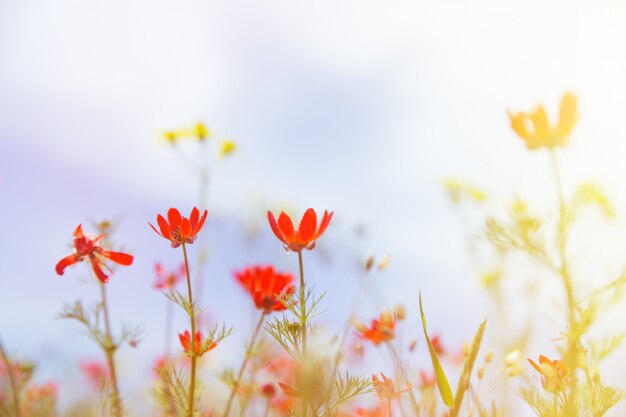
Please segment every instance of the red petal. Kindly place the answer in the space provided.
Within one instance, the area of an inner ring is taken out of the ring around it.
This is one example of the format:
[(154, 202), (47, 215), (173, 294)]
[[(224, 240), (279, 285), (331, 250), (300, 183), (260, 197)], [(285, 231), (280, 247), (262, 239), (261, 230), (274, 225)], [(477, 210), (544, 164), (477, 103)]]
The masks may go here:
[(193, 230), (194, 236), (201, 230), (205, 222), (208, 212), (207, 210), (204, 210), (203, 214), (196, 228)]
[(278, 225), (283, 236), (285, 241), (289, 243), (293, 242), (295, 238), (295, 233), (294, 229), (293, 224), (289, 216), (285, 212), (281, 212), (278, 219)]
[(148, 223), (153, 230), (160, 236), (163, 237), (163, 236), (149, 221)]
[(197, 228), (198, 224), (199, 216), (199, 210), (195, 207), (194, 207), (191, 212), (189, 220), (190, 220), (192, 232), (196, 233), (195, 232)]
[(183, 219), (180, 226), (180, 230), (181, 238), (184, 240), (190, 238), (192, 233), (192, 229), (191, 224), (189, 219), (185, 218), (183, 218)]
[(80, 238), (84, 237), (84, 234), (82, 230), (82, 224), (79, 224), (75, 230), (73, 234), (75, 238)]
[(132, 264), (134, 258), (132, 255), (124, 253), (104, 250), (99, 253), (103, 256), (118, 264), (128, 266)]
[(109, 277), (103, 272), (101, 268), (100, 263), (97, 259), (92, 258), (90, 261), (91, 261), (92, 269), (97, 278), (101, 281), (101, 282), (106, 284), (109, 280)]
[(268, 212), (268, 220), (271, 228), (276, 237), (284, 243), (286, 244), (287, 243), (282, 234), (276, 222), (274, 215), (269, 211)]
[(317, 226), (317, 219), (316, 212), (310, 207), (304, 214), (301, 220), (298, 231), (298, 238), (301, 244), (307, 245), (312, 239), (314, 237)]
[(182, 221), (182, 217), (180, 213), (177, 209), (173, 208), (169, 208), (168, 213), (167, 212), (169, 225), (171, 229), (175, 229), (180, 226), (180, 225)]
[(157, 218), (157, 222), (159, 226), (161, 233), (162, 236), (167, 239), (171, 240), (170, 226), (163, 216), (158, 214)]
[(64, 273), (65, 268), (78, 262), (80, 260), (79, 259), (76, 255), (72, 254), (62, 259), (56, 264), (55, 269), (57, 274), (59, 275), (63, 275)]
[(322, 221), (321, 222), (320, 227), (315, 236), (315, 239), (319, 238), (325, 231), (327, 228), (333, 216), (334, 212), (330, 212), (330, 214), (325, 210)]

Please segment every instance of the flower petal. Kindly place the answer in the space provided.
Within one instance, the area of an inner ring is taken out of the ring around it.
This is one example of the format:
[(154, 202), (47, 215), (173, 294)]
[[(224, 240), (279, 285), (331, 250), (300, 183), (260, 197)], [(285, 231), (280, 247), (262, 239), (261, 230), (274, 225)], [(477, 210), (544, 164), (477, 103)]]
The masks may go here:
[(112, 261), (121, 265), (128, 266), (132, 264), (134, 257), (129, 254), (118, 252), (112, 251), (102, 250), (98, 253), (102, 256), (111, 260)]
[(202, 228), (204, 224), (207, 217), (208, 211), (205, 209), (201, 218), (197, 226), (198, 227), (193, 230), (194, 238)]
[(168, 213), (167, 212), (169, 225), (171, 229), (175, 229), (180, 226), (180, 225), (182, 221), (182, 217), (180, 213), (177, 209), (173, 208), (169, 208)]
[(281, 212), (278, 219), (278, 225), (282, 235), (285, 241), (289, 243), (293, 242), (295, 238), (295, 234), (294, 227), (292, 221), (289, 216), (285, 212)]
[(271, 211), (268, 211), (268, 220), (271, 228), (276, 237), (281, 241), (286, 244), (287, 243), (280, 230), (273, 214)]
[(191, 212), (189, 220), (190, 220), (191, 228), (194, 234), (196, 230), (198, 225), (199, 215), (199, 210), (195, 207), (194, 207)]
[(325, 210), (319, 229), (315, 235), (314, 239), (316, 239), (320, 237), (326, 230), (334, 214), (334, 211), (329, 213)]
[(183, 218), (180, 227), (180, 231), (181, 237), (184, 241), (185, 240), (190, 238), (192, 234), (192, 229), (191, 224), (189, 219), (185, 218)]
[(71, 265), (73, 265), (79, 261), (79, 257), (74, 254), (72, 254), (62, 259), (56, 264), (55, 269), (57, 274), (59, 275), (63, 275), (64, 273), (65, 268)]
[(94, 257), (93, 256), (90, 260), (93, 272), (100, 281), (105, 284), (109, 281), (109, 277), (102, 271), (100, 262)]
[(167, 239), (171, 240), (171, 236), (170, 227), (171, 227), (162, 215), (159, 214), (157, 217), (157, 222), (159, 226), (161, 233), (162, 236)]
[(309, 207), (304, 214), (299, 225), (298, 234), (298, 238), (300, 243), (305, 245), (309, 243), (314, 238), (317, 225), (317, 218), (315, 210)]

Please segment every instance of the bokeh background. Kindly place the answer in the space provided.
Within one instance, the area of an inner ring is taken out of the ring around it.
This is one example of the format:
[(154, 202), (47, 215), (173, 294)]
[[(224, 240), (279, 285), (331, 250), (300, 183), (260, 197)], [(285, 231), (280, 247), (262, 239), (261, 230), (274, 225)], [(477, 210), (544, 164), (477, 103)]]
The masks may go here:
[[(618, 212), (625, 208), (626, 148), (626, 4), (620, 1), (349, 1), (56, 1), (0, 1), (0, 337), (10, 350), (41, 361), (41, 378), (72, 379), (77, 358), (100, 357), (74, 323), (54, 320), (63, 303), (79, 298), (96, 301), (98, 292), (81, 266), (58, 278), (52, 267), (67, 253), (74, 227), (109, 218), (118, 224), (114, 240), (137, 256), (134, 266), (118, 271), (109, 285), (113, 320), (139, 324), (144, 330), (140, 346), (120, 352), (127, 391), (136, 375), (147, 374), (163, 344), (164, 297), (152, 288), (154, 261), (176, 266), (180, 255), (146, 225), (173, 205), (186, 212), (198, 202), (197, 180), (160, 136), (164, 130), (205, 122), (218, 138), (232, 138), (239, 146), (234, 154), (212, 165), (209, 193), (209, 222), (205, 231), (210, 253), (202, 298), (210, 316), (239, 329), (219, 355), (225, 363), (239, 354), (253, 317), (249, 301), (231, 278), (232, 271), (252, 263), (271, 263), (296, 273), (296, 258), (285, 253), (266, 225), (265, 211), (287, 207), (299, 216), (307, 207), (335, 210), (336, 217), (315, 253), (307, 254), (308, 275), (319, 291), (326, 291), (326, 313), (319, 318), (332, 329), (349, 308), (345, 295), (353, 293), (359, 278), (359, 264), (369, 253), (390, 255), (393, 260), (378, 283), (380, 298), (365, 304), (364, 319), (395, 303), (404, 303), (413, 317), (406, 325), (417, 335), (417, 291), (424, 291), (431, 329), (444, 333), (444, 341), (454, 346), (469, 338), (489, 307), (477, 283), (478, 271), (468, 252), (468, 235), (481, 227), (453, 208), (441, 184), (446, 177), (464, 178), (487, 189), (503, 202), (521, 194), (546, 207), (553, 203), (554, 192), (545, 152), (530, 153), (509, 128), (507, 110), (527, 109), (542, 100), (554, 114), (563, 91), (573, 91), (579, 96), (581, 119), (562, 162), (566, 187), (583, 178), (603, 183)], [(594, 254), (592, 268), (611, 274), (620, 272), (626, 260), (626, 229), (619, 217), (592, 236), (580, 232), (580, 254)], [(547, 320), (546, 336), (538, 346), (548, 346), (559, 322)], [(193, 145), (182, 143), (181, 152), (193, 153)], [(615, 373), (626, 371), (626, 363), (617, 363)], [(181, 315), (176, 330), (185, 329)]]

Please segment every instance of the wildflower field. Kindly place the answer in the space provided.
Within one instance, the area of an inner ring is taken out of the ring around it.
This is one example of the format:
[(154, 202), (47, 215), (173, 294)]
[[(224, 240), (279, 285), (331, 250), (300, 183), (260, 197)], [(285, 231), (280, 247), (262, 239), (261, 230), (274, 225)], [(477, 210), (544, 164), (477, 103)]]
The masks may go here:
[(0, 252), (0, 417), (529, 417), (617, 417), (626, 415), (626, 226), (620, 218), (625, 211), (626, 99), (626, 5), (530, 1), (523, 9), (510, 2), (481, 1), (474, 4), (402, 2), (393, 5), (373, 2), (268, 3), (234, 2), (63, 4), (0, 1), (0, 221), (4, 237)]

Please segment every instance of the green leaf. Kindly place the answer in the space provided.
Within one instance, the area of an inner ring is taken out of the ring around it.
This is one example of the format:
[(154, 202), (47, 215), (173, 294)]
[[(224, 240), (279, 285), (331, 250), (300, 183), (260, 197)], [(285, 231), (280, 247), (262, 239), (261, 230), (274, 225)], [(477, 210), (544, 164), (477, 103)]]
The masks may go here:
[(464, 365), (461, 375), (460, 375), (456, 393), (454, 407), (450, 413), (450, 417), (458, 417), (465, 393), (469, 387), (471, 375), (482, 340), (486, 324), (486, 320), (483, 320), (478, 329), (474, 337), (469, 354), (466, 359)]
[(422, 304), (421, 291), (419, 297), (421, 319), (425, 337), (428, 345), (429, 351), (435, 374), (436, 380), (440, 395), (444, 403), (451, 409), (454, 405), (454, 397), (450, 385), (438, 358), (437, 354), (432, 344), (427, 332), (427, 326)]

